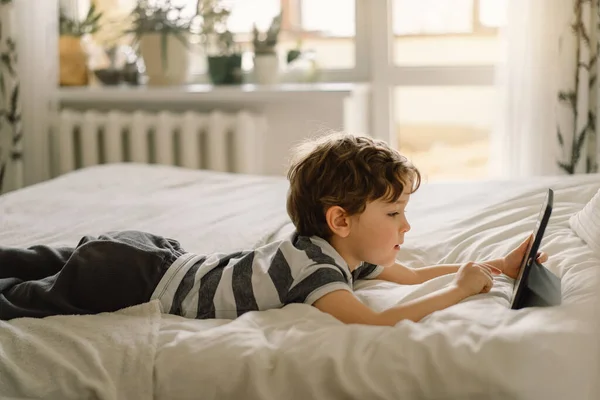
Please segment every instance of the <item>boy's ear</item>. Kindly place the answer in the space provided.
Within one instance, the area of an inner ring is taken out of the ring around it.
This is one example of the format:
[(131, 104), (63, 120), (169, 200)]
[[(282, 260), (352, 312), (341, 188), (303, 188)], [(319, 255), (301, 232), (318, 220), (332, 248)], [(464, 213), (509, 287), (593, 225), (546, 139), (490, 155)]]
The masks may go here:
[(341, 237), (347, 237), (350, 233), (350, 219), (346, 212), (342, 207), (338, 206), (331, 206), (326, 210), (325, 217), (328, 225), (333, 234), (337, 235)]

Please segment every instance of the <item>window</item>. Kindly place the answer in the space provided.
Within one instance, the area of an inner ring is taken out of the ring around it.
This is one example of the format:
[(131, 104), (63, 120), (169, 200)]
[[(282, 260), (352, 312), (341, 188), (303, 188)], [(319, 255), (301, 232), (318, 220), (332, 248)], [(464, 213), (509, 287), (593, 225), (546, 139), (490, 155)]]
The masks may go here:
[[(487, 176), (489, 137), (494, 126), (497, 95), (494, 86), (494, 66), (502, 60), (500, 34), (506, 23), (506, 11), (509, 0), (394, 0), (390, 1), (360, 0), (222, 0), (231, 6), (232, 14), (228, 24), (246, 53), (244, 68), (252, 68), (251, 30), (254, 23), (262, 30), (266, 29), (272, 18), (283, 11), (282, 31), (278, 48), (283, 63), (287, 51), (300, 43), (304, 50), (313, 49), (320, 68), (322, 81), (358, 81), (371, 83), (370, 119), (373, 136), (398, 144), (399, 149), (411, 157), (429, 180), (452, 179), (475, 179)], [(136, 0), (60, 0), (65, 1), (92, 1), (109, 13), (123, 15), (134, 5)], [(205, 55), (198, 51), (192, 70), (201, 77), (206, 73)], [(194, 12), (196, 0), (172, 0)]]
[[(278, 49), (283, 61), (288, 50), (296, 48), (300, 43), (301, 49), (314, 51), (316, 60), (320, 67), (327, 70), (351, 69), (355, 67), (355, 0), (223, 0), (223, 4), (229, 6), (232, 12), (228, 22), (229, 29), (236, 34), (236, 38), (242, 45), (244, 51), (251, 52), (251, 33), (254, 22), (261, 31), (267, 29), (273, 17), (283, 10), (283, 20)], [(123, 16), (135, 6), (137, 0), (94, 0), (100, 8), (114, 15)], [(172, 0), (172, 4), (183, 7), (192, 16), (198, 0)], [(154, 0), (156, 4), (162, 0)]]
[(440, 34), (444, 35), (453, 34), (467, 34), (494, 33), (495, 29), (504, 25), (506, 20), (506, 14), (507, 0), (422, 0), (418, 1), (410, 0), (394, 0), (393, 18), (395, 35), (423, 35)]
[[(494, 124), (497, 96), (492, 74), (487, 74), (488, 80), (474, 82), (477, 77), (483, 75), (501, 60), (500, 31), (506, 20), (507, 0), (393, 0), (393, 56), (396, 67), (392, 81), (395, 85), (391, 100), (393, 107), (391, 118), (394, 122), (392, 128), (400, 151), (411, 159), (429, 181), (465, 179), (481, 179), (488, 176), (490, 136)], [(418, 76), (418, 80), (403, 78), (409, 73)], [(446, 80), (442, 83), (435, 81), (441, 77)]]
[(289, 50), (296, 48), (300, 42), (302, 49), (314, 51), (317, 62), (323, 69), (349, 69), (355, 67), (355, 46), (354, 42), (355, 28), (355, 0), (303, 0), (299, 1), (289, 0), (230, 0), (232, 12), (229, 23), (229, 28), (238, 34), (238, 39), (246, 44), (246, 50), (251, 51), (250, 43), (251, 39), (250, 33), (254, 22), (261, 31), (267, 28), (272, 18), (282, 10), (284, 16), (278, 49), (282, 57)]
[(424, 178), (429, 181), (446, 180), (482, 179), (487, 177), (490, 149), (489, 137), (495, 120), (496, 100), (496, 92), (493, 87), (479, 86), (402, 86), (396, 88), (394, 93), (395, 121), (395, 128), (398, 135), (398, 149), (420, 169)]
[(394, 52), (396, 65), (403, 66), (471, 65), (492, 64), (497, 63), (500, 52), (500, 43), (497, 30), (505, 23), (507, 0), (419, 0), (395, 0), (393, 7)]

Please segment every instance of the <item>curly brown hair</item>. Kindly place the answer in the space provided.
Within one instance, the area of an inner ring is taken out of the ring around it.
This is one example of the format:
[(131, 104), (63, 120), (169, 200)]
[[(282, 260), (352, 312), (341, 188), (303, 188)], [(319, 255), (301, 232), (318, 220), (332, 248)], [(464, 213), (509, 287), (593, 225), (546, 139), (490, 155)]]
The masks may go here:
[(421, 182), (420, 172), (407, 159), (383, 141), (366, 137), (337, 132), (303, 142), (295, 148), (290, 168), (287, 175), (290, 185), (287, 200), (287, 211), (299, 234), (307, 236), (318, 236), (328, 240), (332, 233), (326, 221), (325, 212), (332, 206), (341, 206), (350, 216), (364, 212), (367, 202), (381, 199), (392, 202), (397, 200), (404, 191), (405, 187), (410, 187), (410, 193), (416, 192)]

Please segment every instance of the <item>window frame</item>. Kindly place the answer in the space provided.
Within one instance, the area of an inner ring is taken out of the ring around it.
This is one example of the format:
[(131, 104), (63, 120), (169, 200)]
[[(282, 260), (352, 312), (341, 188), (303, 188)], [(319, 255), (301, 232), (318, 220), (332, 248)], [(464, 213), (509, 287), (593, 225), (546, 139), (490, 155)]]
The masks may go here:
[[(424, 37), (431, 38), (452, 36), (453, 37), (470, 37), (493, 36), (498, 35), (499, 29), (495, 27), (489, 27), (482, 24), (479, 17), (481, 6), (481, 0), (473, 0), (471, 32), (443, 33), (429, 33), (407, 34), (394, 34), (395, 38), (416, 38)], [(392, 12), (391, 7), (389, 12)]]
[[(357, 0), (357, 14), (360, 9), (368, 15), (367, 27), (369, 36), (366, 47), (358, 47), (358, 43), (362, 40), (357, 29), (357, 65), (360, 60), (369, 60), (368, 71), (371, 88), (371, 105), (370, 112), (372, 136), (386, 141), (394, 147), (398, 147), (398, 140), (394, 126), (395, 124), (393, 91), (396, 86), (493, 86), (495, 79), (495, 65), (491, 64), (456, 66), (397, 66), (394, 61), (393, 45), (397, 36), (393, 33), (392, 9), (394, 0)], [(473, 12), (479, 13), (479, 0), (476, 0)]]
[[(399, 66), (394, 63), (393, 45), (396, 38), (415, 35), (395, 35), (393, 31), (392, 10), (394, 0), (355, 0), (355, 64), (353, 68), (343, 69), (323, 69), (320, 74), (320, 80), (324, 82), (357, 82), (370, 84), (371, 89), (370, 122), (372, 136), (383, 139), (396, 146), (398, 141), (394, 131), (393, 98), (393, 89), (397, 86), (476, 86), (480, 85), (489, 86), (494, 84), (495, 66), (491, 64), (460, 66)], [(284, 26), (289, 28), (301, 23), (301, 0), (282, 0), (282, 10), (287, 11), (284, 15)], [(474, 0), (473, 14), (474, 32), (466, 34), (449, 34), (467, 36), (497, 34), (497, 29), (483, 26), (479, 19), (480, 0)], [(314, 32), (304, 32), (307, 38), (317, 36)], [(445, 36), (439, 34), (431, 35), (427, 34), (426, 37)], [(208, 81), (208, 75), (199, 78)]]

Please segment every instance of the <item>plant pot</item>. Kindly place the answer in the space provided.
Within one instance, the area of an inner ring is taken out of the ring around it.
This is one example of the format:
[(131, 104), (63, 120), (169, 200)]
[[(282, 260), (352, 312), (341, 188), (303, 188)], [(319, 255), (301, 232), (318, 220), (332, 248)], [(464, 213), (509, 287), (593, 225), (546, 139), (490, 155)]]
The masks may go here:
[(61, 86), (84, 86), (88, 84), (89, 77), (89, 73), (87, 65), (87, 56), (83, 49), (80, 38), (75, 36), (65, 35), (61, 35), (59, 39), (59, 82)]
[(119, 85), (123, 80), (123, 72), (119, 70), (108, 68), (110, 69), (104, 69), (94, 70), (93, 72), (97, 79), (104, 85), (110, 86), (115, 85)]
[(279, 64), (278, 55), (274, 54), (255, 54), (254, 59), (254, 72), (257, 83), (262, 84), (268, 85), (277, 83), (279, 79)]
[[(152, 34), (145, 34), (141, 37), (139, 50), (144, 62), (149, 85), (181, 85), (187, 83), (189, 71), (189, 50), (184, 41), (187, 41), (187, 36), (182, 34), (181, 37), (170, 34), (150, 33)], [(166, 54), (163, 54), (163, 36), (166, 41)]]
[(209, 73), (212, 83), (216, 85), (231, 84), (242, 84), (242, 58), (241, 54), (232, 54), (234, 55), (212, 56), (207, 56)]

